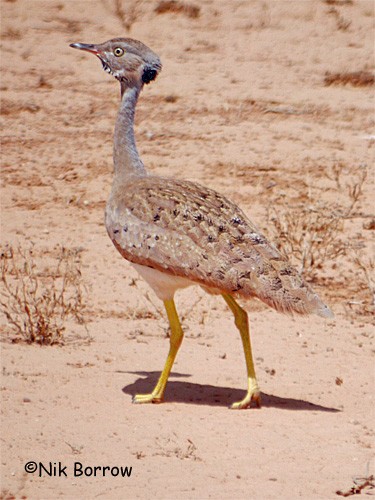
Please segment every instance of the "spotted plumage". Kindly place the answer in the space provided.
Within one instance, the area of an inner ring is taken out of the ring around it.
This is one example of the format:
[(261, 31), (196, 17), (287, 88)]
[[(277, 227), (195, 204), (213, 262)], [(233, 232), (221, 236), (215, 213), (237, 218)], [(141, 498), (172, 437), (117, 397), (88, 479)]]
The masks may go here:
[[(146, 176), (129, 182), (126, 190), (115, 190), (109, 199), (106, 211), (106, 223), (109, 235), (120, 253), (132, 263), (148, 266), (171, 275), (184, 277), (216, 293), (227, 292), (247, 298), (256, 297), (282, 312), (306, 314), (312, 312), (325, 316), (327, 310), (316, 294), (297, 272), (236, 205), (217, 192), (195, 183), (150, 176)], [(127, 231), (121, 230), (126, 222)]]

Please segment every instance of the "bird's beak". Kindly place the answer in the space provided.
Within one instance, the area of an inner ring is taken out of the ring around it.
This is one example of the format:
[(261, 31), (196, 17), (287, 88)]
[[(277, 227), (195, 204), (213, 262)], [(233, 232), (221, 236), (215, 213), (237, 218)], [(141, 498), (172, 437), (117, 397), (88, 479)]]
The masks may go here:
[(100, 55), (99, 54), (100, 51), (98, 50), (96, 45), (92, 44), (76, 43), (72, 43), (74, 44), (70, 44), (70, 47), (82, 50), (87, 51), (96, 55)]

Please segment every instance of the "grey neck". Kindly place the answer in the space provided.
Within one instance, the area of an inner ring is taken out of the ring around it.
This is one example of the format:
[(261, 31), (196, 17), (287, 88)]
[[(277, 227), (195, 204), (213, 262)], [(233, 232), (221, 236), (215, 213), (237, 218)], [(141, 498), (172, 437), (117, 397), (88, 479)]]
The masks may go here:
[(115, 180), (125, 180), (129, 177), (139, 177), (147, 175), (145, 168), (139, 156), (136, 146), (134, 134), (134, 118), (136, 105), (142, 86), (137, 86), (127, 87), (121, 81), (121, 94), (122, 98), (115, 127), (114, 138), (113, 158), (114, 162), (114, 172)]

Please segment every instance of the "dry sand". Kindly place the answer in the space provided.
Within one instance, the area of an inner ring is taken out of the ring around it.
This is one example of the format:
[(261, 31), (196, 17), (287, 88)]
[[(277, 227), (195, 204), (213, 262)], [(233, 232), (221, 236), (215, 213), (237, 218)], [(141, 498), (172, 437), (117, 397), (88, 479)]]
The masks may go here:
[[(155, 13), (156, 1), (1, 0), (2, 185), (1, 200), (1, 242), (26, 249), (33, 245), (35, 258), (40, 267), (59, 245), (81, 249), (83, 277), (88, 287), (86, 319), (91, 341), (86, 343), (84, 328), (69, 322), (64, 346), (42, 346), (10, 342), (15, 336), (2, 315), (1, 498), (104, 498), (182, 498), (337, 498), (336, 490), (349, 491), (356, 479), (373, 475), (374, 355), (370, 283), (353, 256), (357, 252), (369, 269), (372, 239), (374, 133), (373, 86), (325, 85), (326, 72), (374, 71), (374, 5), (372, 1), (274, 1), (202, 0), (198, 17), (188, 15), (190, 11)], [(112, 132), (120, 95), (117, 82), (102, 72), (97, 59), (68, 48), (71, 42), (101, 42), (116, 36), (129, 36), (142, 40), (159, 54), (165, 66), (158, 80), (145, 88), (137, 109), (136, 130), (139, 150), (150, 172), (196, 180), (231, 196), (270, 237), (275, 237), (275, 225), (267, 219), (267, 207), (277, 206), (281, 217), (310, 205), (324, 212), (335, 204), (344, 212), (351, 202), (347, 187), (356, 184), (365, 166), (369, 173), (349, 218), (343, 218), (339, 238), (356, 248), (337, 258), (329, 256), (316, 271), (313, 285), (334, 311), (335, 319), (285, 317), (255, 301), (249, 305), (254, 353), (263, 396), (262, 410), (229, 411), (226, 406), (242, 397), (247, 383), (240, 339), (223, 301), (194, 287), (177, 294), (177, 304), (187, 334), (172, 373), (163, 405), (132, 406), (131, 395), (151, 389), (162, 367), (168, 347), (166, 319), (158, 300), (114, 249), (104, 230), (103, 211), (111, 182)], [(132, 466), (131, 477), (96, 476), (73, 477), (74, 462), (89, 466)], [(25, 473), (23, 467), (29, 461), (66, 465), (67, 478)], [(362, 493), (374, 493), (369, 486)]]

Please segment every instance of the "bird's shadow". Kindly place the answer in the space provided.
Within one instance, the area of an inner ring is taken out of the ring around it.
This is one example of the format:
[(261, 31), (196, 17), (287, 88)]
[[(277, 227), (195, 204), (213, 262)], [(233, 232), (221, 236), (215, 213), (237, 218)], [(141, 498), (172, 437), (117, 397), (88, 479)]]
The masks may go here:
[[(218, 406), (228, 407), (234, 402), (239, 401), (245, 396), (245, 390), (235, 389), (228, 387), (224, 387), (191, 383), (184, 381), (173, 380), (173, 378), (185, 378), (191, 375), (172, 372), (166, 389), (165, 398), (165, 402), (173, 402), (199, 405)], [(261, 396), (262, 406), (290, 410), (317, 411), (334, 413), (342, 411), (338, 409), (327, 407), (303, 400), (290, 398), (286, 398), (268, 394), (262, 392)], [(135, 382), (124, 387), (122, 391), (126, 394), (133, 396), (137, 394), (143, 394), (151, 392), (157, 382), (160, 372), (151, 372), (138, 371), (134, 372), (125, 372), (141, 376)]]

